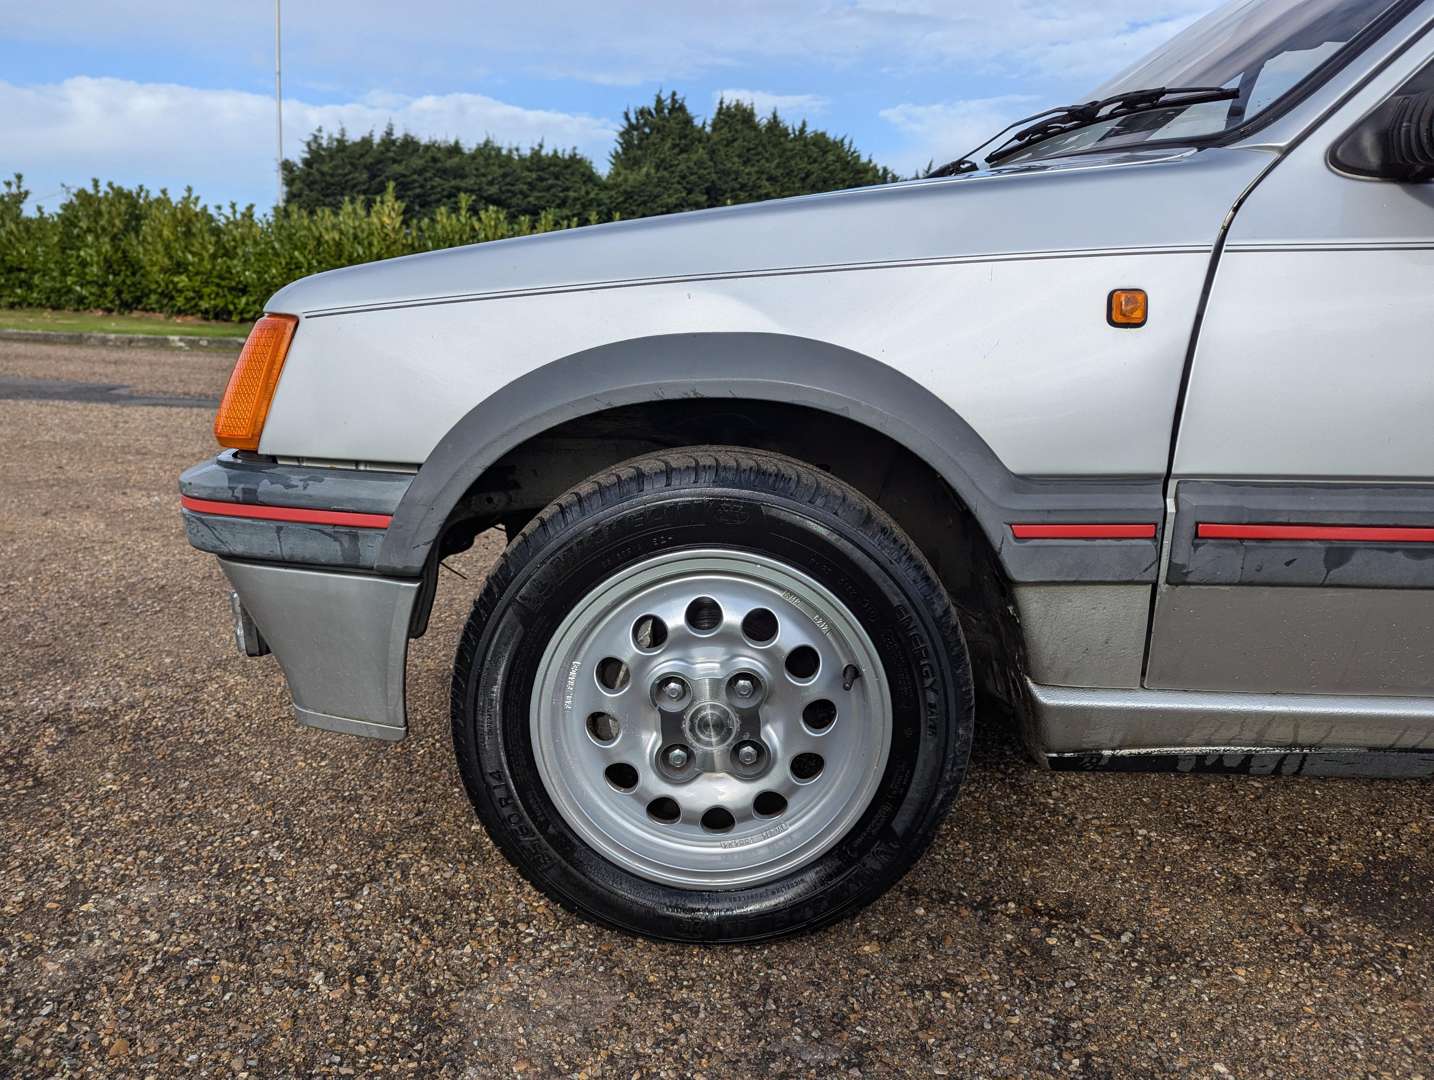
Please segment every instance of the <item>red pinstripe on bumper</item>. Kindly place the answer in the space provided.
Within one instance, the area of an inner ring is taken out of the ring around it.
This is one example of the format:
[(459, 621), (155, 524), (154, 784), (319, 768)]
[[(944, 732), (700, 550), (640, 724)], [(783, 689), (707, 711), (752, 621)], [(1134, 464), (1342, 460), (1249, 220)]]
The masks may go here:
[(392, 520), (390, 515), (329, 510), (320, 510), (217, 501), (181, 496), (180, 502), (183, 509), (197, 513), (264, 520), (310, 524), (334, 525), (365, 528), (386, 529)]

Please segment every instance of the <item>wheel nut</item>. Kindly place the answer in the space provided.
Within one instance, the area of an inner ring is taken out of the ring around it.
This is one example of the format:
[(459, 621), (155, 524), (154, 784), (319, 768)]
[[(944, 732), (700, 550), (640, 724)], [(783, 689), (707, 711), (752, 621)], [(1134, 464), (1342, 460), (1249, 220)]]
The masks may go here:
[(760, 757), (760, 752), (757, 746), (751, 743), (743, 743), (736, 748), (736, 756), (739, 763), (744, 766), (750, 767), (756, 764)]
[(671, 769), (678, 770), (685, 768), (689, 760), (689, 753), (683, 746), (673, 746), (666, 751), (665, 762)]
[(750, 677), (742, 676), (734, 680), (732, 684), (733, 693), (738, 697), (743, 699), (750, 698), (756, 691), (756, 684)]
[(659, 688), (661, 693), (667, 698), (672, 701), (678, 700), (685, 694), (685, 687), (681, 680), (674, 678), (668, 678), (661, 683)]

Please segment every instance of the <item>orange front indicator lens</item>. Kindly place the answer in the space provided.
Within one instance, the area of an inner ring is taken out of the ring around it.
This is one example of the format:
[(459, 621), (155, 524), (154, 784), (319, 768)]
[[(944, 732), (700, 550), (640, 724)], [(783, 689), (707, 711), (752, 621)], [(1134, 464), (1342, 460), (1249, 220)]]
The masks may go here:
[(1108, 298), (1107, 319), (1111, 326), (1125, 328), (1136, 328), (1145, 325), (1148, 315), (1148, 300), (1146, 292), (1141, 289), (1116, 289), (1111, 291)]
[(219, 444), (234, 449), (257, 450), (266, 417), (298, 320), (296, 316), (268, 314), (258, 320), (250, 332), (231, 375), (215, 418), (214, 432)]

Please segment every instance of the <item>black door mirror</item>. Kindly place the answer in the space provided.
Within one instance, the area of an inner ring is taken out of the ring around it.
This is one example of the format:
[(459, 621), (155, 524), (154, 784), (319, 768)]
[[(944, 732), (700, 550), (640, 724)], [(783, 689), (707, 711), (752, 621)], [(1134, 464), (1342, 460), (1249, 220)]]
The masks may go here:
[(1330, 163), (1340, 170), (1360, 176), (1404, 182), (1426, 182), (1434, 179), (1434, 89), (1398, 93), (1370, 112), (1330, 150)]

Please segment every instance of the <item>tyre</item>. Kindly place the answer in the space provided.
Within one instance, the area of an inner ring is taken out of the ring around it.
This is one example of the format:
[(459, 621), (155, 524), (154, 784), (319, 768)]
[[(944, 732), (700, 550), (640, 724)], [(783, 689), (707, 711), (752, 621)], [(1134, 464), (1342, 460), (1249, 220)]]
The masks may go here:
[(892, 520), (854, 489), (791, 458), (733, 448), (699, 447), (637, 458), (594, 477), (558, 498), (517, 536), (490, 574), (463, 632), (453, 675), (452, 718), (457, 761), (469, 796), (493, 841), (529, 881), (561, 905), (596, 921), (656, 938), (706, 942), (750, 941), (815, 928), (857, 910), (891, 886), (928, 846), (964, 775), (973, 728), (973, 692), (967, 652), (950, 600), (926, 560)]

